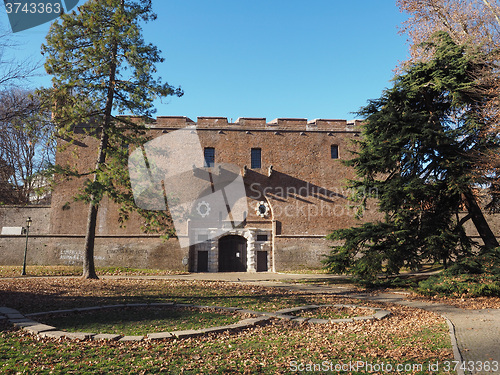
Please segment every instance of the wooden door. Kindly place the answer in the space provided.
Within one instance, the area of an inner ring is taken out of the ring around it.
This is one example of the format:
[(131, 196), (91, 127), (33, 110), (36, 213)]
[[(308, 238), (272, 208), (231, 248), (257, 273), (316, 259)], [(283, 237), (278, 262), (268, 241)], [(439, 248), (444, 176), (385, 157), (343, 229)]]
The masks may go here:
[(247, 242), (245, 238), (237, 235), (229, 235), (219, 239), (219, 272), (246, 272), (247, 255), (246, 252)]
[(267, 251), (257, 251), (257, 272), (267, 272), (268, 270), (268, 255)]
[(208, 272), (208, 251), (198, 251), (198, 259), (197, 272)]

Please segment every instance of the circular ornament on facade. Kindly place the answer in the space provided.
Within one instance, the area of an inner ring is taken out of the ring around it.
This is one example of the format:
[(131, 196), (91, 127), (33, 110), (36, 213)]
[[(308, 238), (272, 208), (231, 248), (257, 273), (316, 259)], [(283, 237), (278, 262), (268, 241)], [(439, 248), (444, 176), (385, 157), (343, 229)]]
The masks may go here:
[(204, 218), (210, 214), (210, 204), (205, 201), (203, 201), (198, 204), (197, 209), (198, 214), (203, 218)]
[(256, 212), (257, 215), (264, 218), (268, 216), (269, 214), (270, 208), (268, 203), (264, 201), (261, 201), (257, 203)]

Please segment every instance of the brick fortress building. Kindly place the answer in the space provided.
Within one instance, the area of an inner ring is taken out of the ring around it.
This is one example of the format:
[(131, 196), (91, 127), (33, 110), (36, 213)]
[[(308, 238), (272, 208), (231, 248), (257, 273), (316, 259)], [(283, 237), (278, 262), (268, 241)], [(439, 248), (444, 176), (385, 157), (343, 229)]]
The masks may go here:
[[(349, 200), (345, 185), (347, 180), (354, 177), (354, 171), (341, 162), (351, 157), (352, 141), (360, 135), (359, 122), (355, 121), (317, 119), (313, 120), (282, 118), (267, 122), (265, 118), (239, 118), (233, 123), (222, 117), (199, 117), (196, 123), (185, 117), (160, 116), (148, 126), (153, 139), (195, 124), (205, 159), (235, 165), (240, 169), (245, 188), (248, 212), (240, 225), (214, 237), (208, 228), (190, 228), (189, 235), (198, 239), (194, 245), (182, 248), (177, 238), (162, 240), (159, 235), (144, 234), (138, 217), (133, 215), (123, 228), (118, 224), (118, 209), (106, 199), (101, 202), (97, 221), (95, 258), (97, 266), (115, 266), (145, 268), (186, 269), (196, 272), (244, 271), (249, 272), (296, 270), (321, 266), (321, 260), (332, 244), (324, 238), (332, 230), (356, 225), (355, 208)], [(61, 182), (53, 191), (50, 212), (46, 211), (44, 229), (37, 233), (34, 221), (31, 257), (31, 264), (81, 264), (88, 205), (72, 200), (84, 181), (77, 179)], [(61, 165), (74, 163), (91, 168), (95, 163), (97, 144), (95, 139), (83, 136), (62, 153), (58, 153), (56, 162)], [(367, 219), (374, 219), (369, 210)]]

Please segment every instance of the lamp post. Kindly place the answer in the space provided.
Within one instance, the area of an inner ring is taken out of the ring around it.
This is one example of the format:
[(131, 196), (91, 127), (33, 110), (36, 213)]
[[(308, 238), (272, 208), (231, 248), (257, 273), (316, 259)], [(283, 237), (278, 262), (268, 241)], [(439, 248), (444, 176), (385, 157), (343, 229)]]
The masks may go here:
[(26, 242), (24, 254), (23, 267), (22, 274), (23, 276), (26, 275), (26, 262), (28, 243), (29, 229), (31, 225), (32, 221), (31, 217), (28, 217), (27, 221), (26, 219)]

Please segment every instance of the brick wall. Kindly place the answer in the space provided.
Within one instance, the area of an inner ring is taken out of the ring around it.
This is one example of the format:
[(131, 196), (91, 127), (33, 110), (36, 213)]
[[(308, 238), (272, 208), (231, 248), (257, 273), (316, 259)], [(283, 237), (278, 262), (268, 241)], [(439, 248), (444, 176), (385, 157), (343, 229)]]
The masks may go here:
[[(199, 117), (196, 123), (185, 117), (159, 116), (150, 126), (150, 135), (155, 138), (190, 125), (196, 125), (201, 146), (215, 148), (215, 163), (229, 163), (237, 166), (243, 174), (249, 210), (246, 226), (250, 229), (274, 227), (273, 247), (275, 271), (321, 266), (322, 255), (329, 252), (331, 244), (322, 237), (335, 229), (346, 228), (357, 224), (345, 186), (346, 181), (354, 176), (353, 170), (344, 166), (341, 161), (351, 157), (350, 151), (356, 146), (351, 142), (360, 136), (359, 123), (335, 120), (278, 119), (268, 122), (263, 118), (241, 118), (231, 124), (224, 117)], [(32, 261), (41, 263), (70, 264), (81, 262), (81, 251), (87, 216), (87, 205), (72, 199), (82, 186), (84, 179), (60, 180), (52, 196), (52, 206), (28, 211), (20, 207), (9, 212), (0, 210), (0, 224), (22, 227), (27, 215), (33, 218), (33, 235), (47, 235), (51, 238), (35, 238), (33, 244), (38, 255), (33, 255)], [(136, 266), (182, 269), (182, 260), (189, 252), (181, 248), (176, 240), (163, 241), (156, 236), (145, 236), (140, 228), (142, 223), (138, 215), (133, 214), (123, 228), (118, 225), (118, 208), (105, 199), (100, 205), (97, 224), (96, 265)], [(57, 154), (57, 164), (76, 166), (82, 171), (95, 165), (97, 141), (85, 136), (82, 131), (77, 140), (65, 152)], [(3, 255), (0, 264), (18, 263), (22, 248), (22, 239), (9, 238), (0, 240)], [(261, 148), (261, 168), (251, 169), (251, 148)], [(255, 211), (259, 201), (266, 201), (271, 208), (271, 215), (263, 219)], [(371, 221), (379, 217), (372, 202), (364, 220)], [(338, 147), (338, 158), (332, 158), (331, 145)], [(494, 224), (495, 232), (500, 227)]]
[[(320, 267), (319, 257), (330, 250), (324, 240), (313, 237), (327, 235), (331, 230), (354, 225), (356, 221), (347, 199), (348, 193), (344, 187), (346, 180), (353, 177), (353, 171), (343, 165), (341, 161), (350, 157), (350, 151), (354, 146), (351, 141), (359, 136), (358, 124), (340, 120), (279, 119), (268, 122), (262, 118), (241, 118), (232, 124), (222, 117), (198, 117), (196, 127), (202, 148), (211, 147), (215, 149), (215, 162), (234, 164), (243, 172), (249, 210), (247, 221), (252, 222), (263, 220), (255, 213), (259, 201), (267, 201), (272, 210), (272, 215), (267, 218), (269, 228), (273, 219), (277, 222), (277, 235), (291, 235), (295, 238), (276, 240), (276, 268), (291, 269), (295, 267)], [(51, 233), (80, 235), (84, 233), (87, 206), (80, 202), (74, 202), (72, 198), (84, 181), (76, 179), (61, 182), (52, 195)], [(136, 235), (141, 234), (139, 217), (133, 216), (122, 229), (117, 224), (117, 209), (106, 200), (100, 205), (97, 227), (97, 236), (116, 235)], [(66, 152), (57, 156), (57, 163), (75, 165), (82, 170), (94, 164), (97, 141), (82, 135)], [(154, 138), (196, 123), (185, 117), (159, 117), (151, 124), (150, 135)], [(261, 148), (261, 168), (251, 169), (251, 148)], [(332, 144), (338, 147), (339, 159), (333, 159), (330, 154)]]
[(50, 206), (42, 206), (35, 205), (31, 206), (0, 206), (0, 231), (2, 227), (25, 227), (27, 218), (31, 216), (32, 222), (30, 229), (30, 234), (48, 234), (50, 231)]

